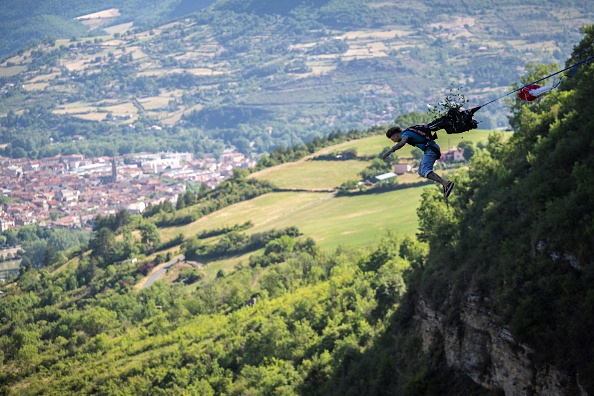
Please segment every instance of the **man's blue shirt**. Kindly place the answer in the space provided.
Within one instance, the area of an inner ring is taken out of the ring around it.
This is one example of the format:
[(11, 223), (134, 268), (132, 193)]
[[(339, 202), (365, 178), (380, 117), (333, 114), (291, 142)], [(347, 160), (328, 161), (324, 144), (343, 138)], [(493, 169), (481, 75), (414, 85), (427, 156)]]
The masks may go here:
[(433, 150), (437, 149), (438, 152), (440, 152), (440, 147), (435, 141), (429, 140), (416, 133), (409, 130), (405, 130), (402, 134), (402, 137), (408, 136), (408, 140), (407, 143), (419, 148), (424, 152), (430, 147), (428, 146), (433, 146)]

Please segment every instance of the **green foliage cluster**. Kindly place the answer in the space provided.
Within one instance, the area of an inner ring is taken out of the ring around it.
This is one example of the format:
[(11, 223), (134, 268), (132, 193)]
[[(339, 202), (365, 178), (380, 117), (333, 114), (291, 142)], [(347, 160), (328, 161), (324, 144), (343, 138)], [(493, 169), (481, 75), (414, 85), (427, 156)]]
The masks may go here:
[(316, 45), (307, 51), (312, 55), (332, 54), (338, 54), (346, 52), (349, 48), (347, 44), (342, 40), (328, 40)]
[[(302, 241), (293, 239), (289, 228), (288, 231), (285, 235), (280, 235), (273, 239), (268, 237), (269, 242), (265, 244), (263, 255), (252, 255), (249, 260), (250, 266), (254, 267), (258, 266), (264, 268), (274, 264), (286, 261), (291, 257), (295, 256), (302, 252), (306, 252), (312, 254), (316, 252), (315, 242), (310, 237)], [(262, 242), (266, 242), (264, 239)]]
[(254, 225), (250, 220), (242, 224), (237, 224), (232, 226), (217, 228), (219, 229), (208, 230), (204, 230), (195, 235), (200, 239), (204, 239), (222, 235), (234, 231), (238, 232), (243, 231), (250, 228), (254, 226)]
[(180, 270), (178, 277), (178, 281), (183, 282), (185, 284), (192, 284), (202, 279), (204, 277), (203, 276), (199, 268), (189, 267), (185, 267)]
[(182, 251), (187, 259), (199, 261), (210, 260), (214, 260), (247, 253), (266, 247), (272, 242), (284, 237), (291, 239), (300, 235), (299, 230), (295, 227), (289, 227), (282, 230), (273, 230), (249, 235), (233, 230), (222, 236), (215, 244), (209, 245), (201, 243), (198, 236), (188, 239), (182, 246)]
[[(136, 258), (140, 255), (149, 255), (159, 250), (178, 245), (183, 241), (183, 236), (179, 236), (162, 245), (157, 225), (139, 215), (132, 215), (128, 212), (123, 210), (114, 215), (104, 216), (98, 216), (93, 227), (93, 234), (87, 246), (90, 250), (89, 259), (92, 265), (103, 268), (112, 263)], [(137, 230), (140, 237), (139, 239), (133, 234)]]
[(14, 229), (10, 229), (3, 231), (0, 235), (0, 245), (4, 247), (17, 246), (21, 245), (21, 264), (25, 266), (32, 266), (38, 268), (64, 262), (68, 259), (64, 252), (88, 243), (90, 236), (89, 231), (50, 228), (36, 225), (29, 225)]
[[(198, 283), (194, 291), (178, 283), (171, 286), (158, 282), (146, 290), (136, 291), (130, 286), (137, 280), (135, 264), (127, 263), (100, 268), (85, 260), (76, 268), (68, 268), (53, 275), (43, 270), (26, 272), (0, 301), (0, 347), (1, 353), (0, 391), (6, 393), (71, 392), (81, 394), (195, 393), (200, 394), (330, 394), (335, 384), (332, 379), (339, 376), (344, 363), (356, 360), (371, 346), (406, 289), (404, 279), (410, 266), (423, 261), (427, 248), (410, 239), (387, 235), (370, 251), (340, 249), (330, 254), (323, 253), (309, 240), (306, 249), (295, 249), (280, 262), (265, 268), (248, 266), (229, 275)], [(287, 235), (268, 243), (266, 255), (288, 250), (279, 247), (300, 244)], [(180, 272), (187, 280), (198, 275), (192, 268)]]
[[(165, 200), (155, 205), (149, 205), (142, 213), (143, 218), (148, 218), (156, 215), (160, 213), (174, 213), (176, 209), (171, 202)], [(194, 201), (196, 196), (187, 197), (189, 201)], [(185, 199), (180, 197), (182, 201), (185, 206)]]
[[(517, 126), (513, 137), (504, 145), (499, 134), (491, 135), (485, 150), (481, 150), (472, 158), (470, 170), (458, 176), (451, 210), (447, 210), (436, 194), (428, 192), (419, 210), (422, 235), (431, 245), (430, 260), (418, 288), (423, 296), (455, 319), (460, 305), (455, 301), (471, 294), (479, 295), (482, 302), (501, 316), (502, 325), (509, 327), (517, 340), (533, 347), (535, 360), (552, 362), (561, 369), (579, 375), (581, 385), (590, 393), (594, 387), (594, 366), (592, 356), (593, 335), (586, 323), (592, 322), (594, 288), (591, 249), (594, 239), (594, 210), (590, 203), (594, 201), (594, 159), (591, 149), (594, 145), (592, 115), (594, 111), (594, 65), (585, 65), (570, 79), (564, 80), (559, 88), (531, 106), (520, 102), (513, 103), (511, 124)], [(575, 49), (567, 64), (573, 64), (593, 56), (594, 25), (583, 29), (584, 39)], [(524, 81), (532, 81), (546, 73), (546, 67), (535, 67)], [(448, 299), (452, 289), (456, 298)]]

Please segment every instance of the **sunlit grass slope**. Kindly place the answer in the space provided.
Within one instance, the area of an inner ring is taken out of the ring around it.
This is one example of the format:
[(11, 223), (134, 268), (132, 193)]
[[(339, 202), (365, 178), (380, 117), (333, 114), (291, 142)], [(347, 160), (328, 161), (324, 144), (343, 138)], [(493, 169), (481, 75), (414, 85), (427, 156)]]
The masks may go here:
[(330, 193), (286, 192), (267, 194), (248, 201), (238, 203), (204, 217), (198, 221), (182, 227), (162, 229), (162, 239), (171, 238), (180, 232), (187, 236), (191, 236), (203, 230), (215, 229), (251, 221), (255, 225), (246, 233), (253, 233), (293, 226), (298, 227), (301, 232), (311, 237), (323, 248), (334, 248), (340, 245), (362, 246), (374, 242), (378, 236), (384, 234), (386, 230), (395, 230), (401, 233), (413, 234), (417, 227), (416, 209), (419, 202), (423, 187), (416, 187), (389, 192), (347, 197), (336, 197)]
[(365, 161), (352, 160), (346, 161), (316, 161), (308, 160), (306, 161), (294, 162), (281, 165), (277, 167), (266, 169), (251, 176), (259, 179), (269, 181), (279, 188), (316, 190), (327, 189), (332, 189), (339, 186), (346, 181), (359, 179), (358, 174), (370, 164)]
[[(168, 240), (181, 233), (187, 238), (202, 231), (232, 226), (250, 221), (255, 225), (245, 232), (254, 233), (296, 225), (302, 233), (313, 238), (322, 249), (333, 249), (341, 245), (364, 246), (374, 242), (389, 229), (402, 234), (414, 234), (418, 226), (416, 211), (423, 188), (437, 188), (432, 186), (417, 186), (394, 191), (373, 194), (337, 197), (329, 192), (347, 180), (357, 180), (359, 171), (369, 165), (369, 161), (317, 161), (310, 158), (355, 147), (360, 157), (379, 154), (390, 142), (382, 135), (347, 142), (323, 149), (300, 161), (284, 164), (254, 173), (250, 177), (269, 180), (279, 187), (305, 191), (293, 191), (269, 193), (251, 200), (237, 203), (184, 226), (161, 229), (161, 240)], [(459, 135), (447, 135), (443, 132), (440, 142), (444, 151), (462, 141), (486, 143), (490, 131), (478, 130)], [(398, 153), (403, 157), (408, 157), (414, 148), (407, 146)], [(406, 176), (406, 183), (424, 180), (412, 174)]]
[[(382, 134), (376, 136), (345, 142), (319, 151), (299, 161), (283, 164), (254, 173), (250, 177), (269, 181), (281, 188), (318, 190), (323, 189), (331, 189), (339, 186), (346, 181), (359, 179), (358, 174), (370, 164), (366, 161), (351, 160), (347, 161), (315, 161), (311, 159), (318, 156), (350, 149), (355, 149), (359, 157), (367, 157), (379, 155), (387, 147), (394, 145)], [(487, 143), (488, 135), (494, 131), (486, 130), (474, 130), (463, 134), (447, 135), (444, 131), (438, 132), (439, 137), (437, 141), (443, 152), (456, 146), (461, 142)], [(415, 148), (407, 145), (394, 154), (403, 159), (410, 159)]]
[(377, 194), (343, 197), (325, 197), (309, 205), (293, 208), (271, 221), (254, 227), (253, 232), (263, 231), (267, 229), (287, 227), (293, 225), (298, 227), (301, 232), (313, 238), (320, 247), (324, 248), (333, 249), (340, 245), (361, 246), (372, 244), (388, 230), (394, 230), (402, 234), (414, 234), (418, 228), (416, 210), (424, 186), (405, 189)]

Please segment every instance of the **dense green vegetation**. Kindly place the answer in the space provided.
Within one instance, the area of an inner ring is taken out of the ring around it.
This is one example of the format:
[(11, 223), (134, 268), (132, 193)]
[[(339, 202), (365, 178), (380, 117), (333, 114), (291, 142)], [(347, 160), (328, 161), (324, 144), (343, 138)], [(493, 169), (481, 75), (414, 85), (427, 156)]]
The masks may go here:
[[(536, 105), (516, 107), (512, 122), (517, 125), (516, 133), (505, 146), (493, 138), (486, 152), (474, 158), (474, 165), (468, 173), (461, 176), (454, 211), (443, 216), (435, 212), (438, 208), (426, 200), (419, 211), (425, 215), (432, 214), (440, 218), (440, 222), (424, 224), (425, 235), (432, 245), (432, 279), (452, 279), (451, 284), (460, 293), (476, 292), (483, 296), (493, 296), (493, 307), (503, 314), (506, 322), (519, 339), (533, 346), (539, 359), (554, 362), (567, 370), (578, 372), (590, 392), (594, 385), (594, 367), (592, 363), (592, 332), (583, 324), (592, 322), (593, 305), (591, 245), (594, 240), (593, 228), (594, 212), (590, 204), (594, 199), (594, 166), (592, 124), (593, 99), (590, 94), (594, 88), (594, 67), (590, 65), (582, 68), (574, 77), (566, 80), (559, 91), (554, 92)], [(594, 25), (584, 30), (585, 38), (575, 49), (567, 63), (572, 64), (594, 56)]]
[[(230, 231), (218, 240), (216, 244), (208, 245), (203, 244), (199, 241), (199, 237), (191, 238), (182, 245), (182, 251), (187, 259), (199, 261), (205, 261), (243, 254), (255, 251), (265, 247), (273, 240), (278, 240), (269, 249), (276, 249), (275, 253), (293, 253), (294, 245), (292, 242), (282, 243), (286, 241), (292, 241), (294, 237), (302, 235), (296, 227), (289, 227), (283, 230), (275, 230), (249, 235), (236, 231)], [(285, 260), (277, 258), (275, 262), (281, 262)], [(269, 264), (264, 265), (260, 264), (261, 267), (265, 267)]]
[(27, 268), (33, 267), (38, 268), (50, 265), (58, 262), (65, 263), (68, 259), (64, 252), (68, 251), (72, 248), (76, 248), (87, 243), (90, 237), (89, 232), (81, 230), (55, 229), (33, 225), (29, 225), (14, 229), (9, 229), (0, 233), (0, 245), (4, 248), (14, 246), (21, 246), (20, 252), (16, 258), (21, 259), (21, 265)]
[[(160, 283), (140, 292), (133, 291), (130, 286), (140, 278), (135, 265), (128, 263), (99, 267), (84, 258), (78, 266), (52, 275), (45, 271), (29, 270), (21, 276), (18, 283), (1, 302), (0, 343), (2, 347), (2, 391), (9, 394), (64, 391), (82, 394), (110, 394), (116, 389), (124, 393), (157, 393), (238, 394), (257, 391), (268, 394), (323, 393), (321, 388), (341, 362), (369, 345), (405, 289), (403, 277), (410, 263), (423, 262), (426, 248), (409, 238), (398, 242), (393, 235), (387, 236), (371, 254), (361, 251), (341, 251), (330, 255), (320, 252), (311, 241), (300, 242), (287, 235), (269, 241), (260, 260), (267, 258), (270, 264), (279, 262), (279, 254), (283, 257), (282, 264), (271, 265), (264, 271), (258, 263), (199, 286), (194, 292)], [(110, 356), (137, 356), (118, 369), (115, 378)], [(26, 377), (28, 385), (11, 388)], [(248, 301), (252, 304), (256, 306), (241, 308)]]
[[(429, 243), (430, 251), (427, 261), (412, 275), (407, 300), (397, 312), (384, 338), (380, 338), (372, 349), (355, 357), (341, 367), (341, 374), (335, 381), (337, 394), (365, 392), (370, 383), (380, 382), (393, 387), (398, 381), (385, 376), (386, 372), (402, 372), (405, 378), (414, 378), (407, 394), (438, 394), (443, 385), (452, 386), (444, 366), (443, 345), (438, 345), (426, 355), (403, 365), (388, 359), (404, 352), (409, 357), (415, 356), (414, 335), (419, 333), (413, 319), (415, 306), (421, 297), (447, 318), (453, 327), (459, 322), (462, 302), (472, 295), (480, 300), (482, 309), (488, 309), (502, 317), (500, 325), (509, 327), (517, 340), (534, 348), (533, 361), (550, 364), (579, 377), (579, 385), (589, 393), (594, 389), (593, 340), (589, 325), (593, 319), (593, 290), (591, 247), (594, 240), (593, 228), (594, 170), (592, 123), (594, 76), (594, 65), (589, 65), (561, 85), (560, 89), (532, 106), (519, 102), (512, 103), (512, 124), (518, 128), (507, 144), (502, 144), (499, 136), (493, 134), (486, 148), (473, 158), (469, 172), (459, 172), (450, 210), (446, 208), (438, 192), (427, 190), (418, 212), (422, 231), (419, 237)], [(594, 56), (594, 25), (585, 29), (585, 39), (576, 47), (568, 65)], [(393, 349), (394, 337), (402, 344)], [(534, 73), (542, 72), (543, 67), (536, 67)]]

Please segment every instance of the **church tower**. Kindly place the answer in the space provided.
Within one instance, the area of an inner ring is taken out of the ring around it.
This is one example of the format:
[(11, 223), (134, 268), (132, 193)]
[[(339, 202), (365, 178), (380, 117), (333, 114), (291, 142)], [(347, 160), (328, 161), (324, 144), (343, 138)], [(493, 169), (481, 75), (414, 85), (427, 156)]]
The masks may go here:
[(112, 157), (112, 181), (113, 183), (117, 182), (118, 179), (117, 168), (115, 157)]

